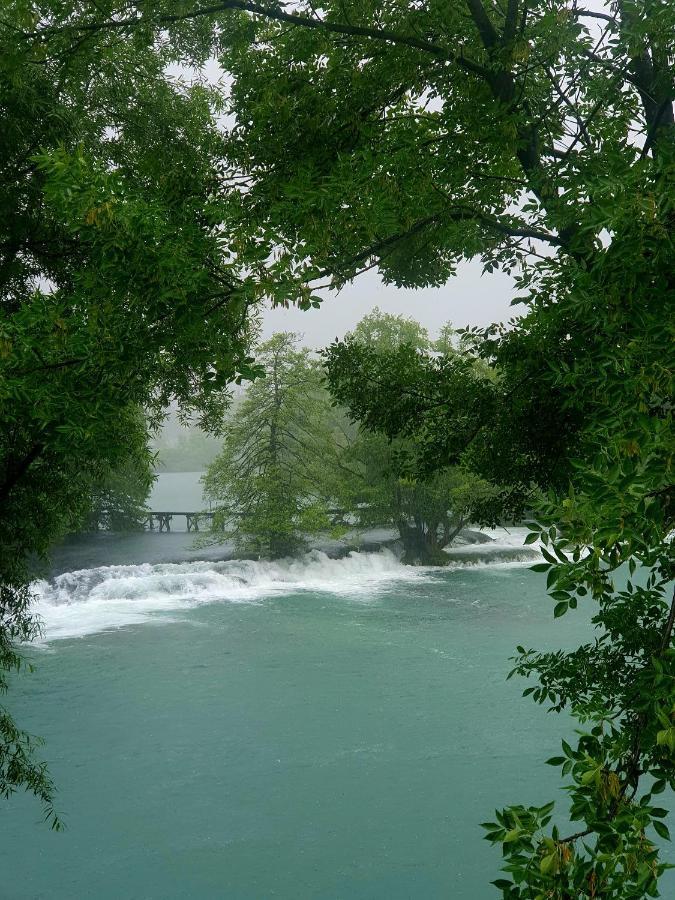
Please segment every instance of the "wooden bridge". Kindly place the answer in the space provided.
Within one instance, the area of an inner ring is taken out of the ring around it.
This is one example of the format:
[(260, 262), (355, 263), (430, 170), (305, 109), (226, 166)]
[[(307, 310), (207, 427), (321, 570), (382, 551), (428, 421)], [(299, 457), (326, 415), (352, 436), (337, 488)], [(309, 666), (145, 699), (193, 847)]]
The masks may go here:
[(146, 523), (150, 531), (155, 529), (155, 525), (157, 525), (159, 532), (171, 532), (171, 523), (174, 517), (185, 517), (187, 529), (187, 532), (195, 531), (199, 531), (199, 524), (201, 520), (209, 520), (213, 518), (214, 513), (211, 511), (152, 511), (147, 514)]

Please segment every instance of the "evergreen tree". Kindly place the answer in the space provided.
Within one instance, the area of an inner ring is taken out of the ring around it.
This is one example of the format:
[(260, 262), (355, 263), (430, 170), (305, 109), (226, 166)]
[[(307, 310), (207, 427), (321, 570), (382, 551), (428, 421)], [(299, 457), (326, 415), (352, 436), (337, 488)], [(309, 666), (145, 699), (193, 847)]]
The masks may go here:
[(216, 502), (213, 530), (227, 537), (235, 537), (241, 551), (258, 557), (275, 558), (295, 553), (305, 545), (305, 534), (330, 528), (329, 493), (336, 450), (332, 424), (333, 416), (329, 398), (323, 386), (320, 366), (308, 350), (299, 348), (297, 335), (282, 332), (257, 348), (257, 357), (266, 374), (249, 386), (244, 398), (226, 424), (223, 450), (209, 468), (204, 479), (205, 496)]

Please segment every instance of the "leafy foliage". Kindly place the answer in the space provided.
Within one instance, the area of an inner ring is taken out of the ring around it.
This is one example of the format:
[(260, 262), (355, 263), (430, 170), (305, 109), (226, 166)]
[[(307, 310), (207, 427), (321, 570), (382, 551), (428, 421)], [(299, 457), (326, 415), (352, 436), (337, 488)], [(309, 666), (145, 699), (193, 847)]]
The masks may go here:
[[(505, 898), (656, 896), (661, 864), (651, 834), (666, 835), (649, 785), (675, 786), (670, 740), (674, 694), (672, 577), (672, 326), (675, 216), (674, 11), (672, 3), (634, 0), (595, 10), (564, 2), (485, 4), (478, 0), (444, 4), (327, 3), (318, 12), (301, 4), (291, 12), (257, 7), (257, 20), (222, 14), (222, 61), (235, 77), (230, 106), (237, 120), (230, 153), (250, 180), (240, 199), (243, 228), (252, 243), (263, 232), (278, 247), (287, 272), (307, 283), (322, 278), (338, 287), (367, 267), (376, 267), (387, 281), (411, 287), (444, 283), (460, 259), (480, 255), (487, 272), (499, 267), (512, 273), (529, 312), (515, 324), (467, 336), (464, 356), (426, 360), (411, 346), (380, 357), (346, 343), (333, 350), (332, 369), (358, 419), (383, 433), (421, 442), (423, 469), (459, 463), (504, 486), (502, 511), (513, 515), (534, 501), (533, 485), (550, 493), (536, 514), (536, 535), (548, 534), (544, 565), (556, 615), (593, 602), (596, 640), (572, 654), (520, 654), (515, 669), (537, 680), (533, 696), (576, 714), (585, 726), (564, 772), (579, 832), (563, 837), (549, 825), (549, 807), (505, 809), (501, 825), (488, 833), (505, 851), (507, 876), (497, 883)], [(496, 370), (493, 380), (476, 377), (472, 354)], [(303, 144), (301, 160), (285, 150)], [(635, 572), (623, 588), (623, 565)], [(358, 385), (376, 385), (358, 397)]]
[[(45, 820), (49, 822), (54, 829), (59, 830), (62, 824), (54, 805), (54, 786), (44, 763), (35, 760), (35, 749), (41, 742), (19, 728), (6, 710), (0, 707), (0, 796), (6, 798), (18, 788), (30, 790), (42, 802)], [(19, 672), (26, 664), (16, 648), (17, 644), (32, 640), (40, 634), (39, 624), (31, 614), (29, 609), (33, 597), (27, 585), (10, 585), (0, 584), (0, 693), (5, 694), (9, 686), (9, 672)]]
[[(298, 350), (296, 335), (278, 334), (257, 349), (259, 362), (265, 366), (266, 376), (249, 387), (243, 400), (228, 416), (222, 453), (210, 467), (204, 480), (206, 496), (218, 502), (213, 530), (216, 538), (235, 537), (242, 552), (274, 557), (295, 553), (305, 545), (305, 535), (322, 531), (393, 524), (398, 530), (404, 546), (405, 563), (444, 564), (448, 559), (441, 551), (465, 525), (478, 498), (489, 492), (483, 480), (455, 468), (423, 477), (413, 476), (416, 447), (409, 439), (390, 440), (354, 426), (326, 390), (322, 365), (308, 350)], [(362, 346), (379, 347), (416, 346), (430, 350), (431, 344), (425, 331), (415, 320), (384, 314), (377, 309), (361, 321), (351, 337)], [(358, 383), (358, 395), (364, 394), (364, 383)]]
[[(385, 417), (392, 406), (399, 415), (398, 402), (417, 405), (422, 398), (417, 384), (413, 390), (405, 378), (413, 370), (436, 362), (438, 347), (448, 359), (457, 354), (450, 325), (444, 326), (439, 342), (432, 342), (424, 328), (415, 319), (383, 313), (377, 308), (363, 318), (346, 338), (323, 353), (330, 390), (336, 401), (344, 404), (359, 427), (344, 443), (340, 473), (341, 505), (362, 524), (379, 525), (389, 522), (398, 529), (404, 548), (403, 561), (410, 564), (446, 564), (448, 559), (442, 551), (495, 493), (494, 488), (482, 478), (459, 467), (423, 467), (426, 443), (418, 434), (407, 434), (405, 429), (377, 430), (380, 424), (371, 415), (373, 408)], [(391, 383), (396, 378), (401, 378), (397, 399), (392, 402)], [(486, 367), (477, 367), (481, 377), (485, 377)]]
[[(145, 418), (140, 410), (136, 412), (136, 440), (127, 459), (119, 466), (112, 469), (104, 467), (94, 483), (90, 486), (88, 510), (80, 527), (84, 530), (136, 531), (144, 529), (147, 518), (146, 502), (153, 483), (156, 477), (153, 470), (154, 455), (148, 450), (148, 437)], [(131, 445), (134, 421), (131, 417), (128, 439)]]
[[(234, 251), (257, 281), (255, 292), (306, 306), (320, 301), (319, 280), (339, 286), (370, 266), (398, 285), (444, 284), (461, 259), (481, 256), (486, 270), (510, 270), (530, 311), (510, 328), (473, 335), (474, 352), (496, 371), (495, 379), (478, 378), (471, 362), (422, 362), (413, 350), (400, 351), (392, 378), (358, 414), (370, 427), (421, 440), (429, 467), (461, 463), (507, 487), (504, 508), (528, 503), (529, 478), (551, 494), (536, 516), (534, 535), (548, 534), (547, 580), (558, 614), (592, 601), (597, 638), (587, 667), (585, 651), (552, 657), (523, 651), (515, 668), (537, 679), (538, 699), (570, 707), (587, 726), (563, 764), (579, 832), (561, 837), (549, 822), (549, 804), (536, 808), (510, 807), (487, 833), (505, 851), (507, 876), (496, 883), (505, 898), (643, 897), (656, 895), (661, 864), (649, 829), (664, 837), (663, 815), (651, 795), (673, 785), (672, 711), (675, 706), (673, 659), (672, 544), (672, 339), (675, 152), (673, 101), (675, 10), (667, 0), (625, 0), (597, 11), (565, 0), (429, 3), (331, 2), (282, 8), (232, 0), (201, 6), (181, 1), (136, 6), (107, 0), (83, 6), (42, 5), (38, 17), (16, 2), (2, 65), (30, 86), (44, 75), (46, 91), (23, 91), (32, 110), (62, 85), (47, 65), (20, 67), (21, 54), (94, 49), (105, 76), (118, 60), (117, 35), (125, 36), (129, 54), (146, 58), (154, 41), (201, 62), (212, 53), (235, 78), (226, 108), (235, 119), (221, 184), (235, 185), (222, 218), (237, 230)], [(80, 222), (84, 257), (122, 260), (135, 277), (140, 251), (120, 234), (121, 257), (111, 242), (99, 256), (112, 188), (124, 200), (112, 223), (138, 227), (150, 247), (165, 239), (180, 262), (199, 235), (165, 226), (181, 205), (142, 206), (131, 172), (111, 173), (55, 154), (40, 163), (47, 206), (21, 199), (12, 208), (38, 210), (55, 234), (73, 237), (73, 222)], [(148, 277), (130, 338), (148, 340), (151, 354), (164, 330), (157, 315), (157, 286)], [(150, 77), (142, 109), (173, 104)], [(194, 335), (204, 316), (194, 316), (165, 323), (175, 334)], [(59, 339), (58, 310), (37, 333), (49, 350)], [(190, 180), (209, 153), (185, 167), (163, 167)], [(69, 122), (77, 102), (43, 123)], [(14, 254), (14, 278), (24, 271), (29, 254)], [(374, 360), (366, 353), (358, 370), (370, 379)], [(631, 587), (619, 586), (620, 566), (628, 566)], [(109, 283), (116, 293), (124, 287), (124, 269)], [(152, 264), (165, 274), (172, 268), (161, 254)], [(172, 391), (190, 378), (167, 375)], [(32, 174), (11, 185), (40, 185)], [(421, 382), (427, 402), (411, 399)], [(10, 119), (6, 134), (23, 134)]]
[(266, 375), (250, 385), (244, 399), (226, 425), (223, 450), (209, 468), (204, 479), (205, 496), (220, 503), (215, 510), (213, 530), (227, 537), (235, 537), (241, 550), (256, 556), (275, 558), (293, 554), (304, 545), (304, 534), (330, 529), (329, 503), (331, 461), (337, 452), (331, 424), (332, 414), (329, 398), (322, 386), (320, 367), (307, 350), (299, 349), (297, 335), (282, 332), (258, 347), (257, 357)]
[(451, 467), (425, 475), (414, 472), (415, 462), (414, 445), (407, 439), (389, 440), (382, 435), (362, 429), (344, 444), (339, 457), (339, 476), (336, 487), (338, 503), (349, 524), (364, 528), (389, 524), (398, 530), (403, 549), (402, 561), (406, 564), (447, 565), (448, 557), (443, 551), (472, 520), (475, 508), (482, 498), (491, 494), (492, 489), (483, 479), (457, 467)]
[[(216, 124), (216, 97), (197, 84), (191, 86), (167, 74), (167, 67), (182, 51), (175, 43), (172, 50), (139, 33), (132, 41), (111, 40), (104, 46), (59, 30), (59, 22), (74, 9), (59, 2), (26, 3), (14, 0), (4, 4), (0, 21), (0, 105), (3, 123), (0, 155), (0, 580), (2, 586), (2, 666), (16, 669), (17, 643), (35, 632), (28, 602), (26, 556), (46, 553), (53, 540), (77, 528), (91, 507), (93, 488), (138, 462), (138, 408), (148, 411), (156, 424), (168, 399), (175, 396), (186, 408), (195, 408), (204, 421), (221, 419), (227, 381), (255, 373), (247, 348), (251, 337), (246, 312), (255, 295), (241, 285), (220, 234), (222, 197), (216, 177), (225, 144)], [(0, 794), (24, 784), (53, 811), (51, 785), (43, 768), (30, 761), (29, 741), (2, 709)], [(29, 32), (47, 25), (54, 30), (38, 38)]]

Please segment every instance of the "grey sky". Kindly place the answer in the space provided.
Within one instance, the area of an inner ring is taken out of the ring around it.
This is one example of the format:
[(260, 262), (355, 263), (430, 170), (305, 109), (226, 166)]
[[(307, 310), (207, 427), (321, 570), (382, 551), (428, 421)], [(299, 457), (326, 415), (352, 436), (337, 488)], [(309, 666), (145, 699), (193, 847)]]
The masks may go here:
[(425, 326), (434, 338), (445, 321), (451, 321), (456, 328), (471, 325), (486, 325), (498, 321), (506, 321), (523, 308), (509, 306), (516, 293), (511, 278), (502, 273), (482, 275), (480, 261), (472, 261), (459, 267), (457, 275), (442, 287), (413, 290), (385, 286), (374, 271), (366, 273), (338, 294), (327, 294), (321, 308), (307, 311), (279, 308), (266, 310), (261, 336), (264, 340), (277, 331), (295, 331), (304, 334), (304, 343), (311, 347), (324, 347), (337, 337), (341, 337), (375, 306), (387, 312), (411, 316)]

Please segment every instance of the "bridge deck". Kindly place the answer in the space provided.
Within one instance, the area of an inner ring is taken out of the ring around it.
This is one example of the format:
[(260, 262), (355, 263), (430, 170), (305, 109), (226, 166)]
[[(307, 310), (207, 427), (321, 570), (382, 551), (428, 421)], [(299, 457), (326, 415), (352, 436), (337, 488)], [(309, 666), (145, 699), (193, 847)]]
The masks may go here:
[(204, 519), (213, 518), (214, 514), (212, 511), (201, 510), (199, 511), (149, 511), (146, 518), (147, 523), (150, 530), (154, 530), (156, 520), (159, 532), (171, 532), (171, 522), (174, 516), (183, 516), (186, 520), (187, 532), (199, 531), (199, 520)]

